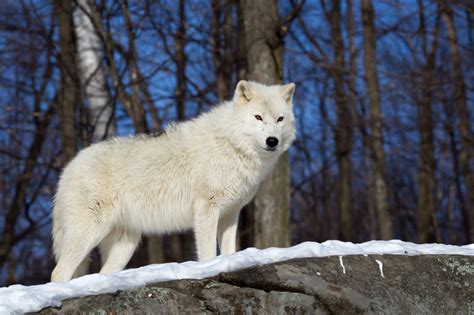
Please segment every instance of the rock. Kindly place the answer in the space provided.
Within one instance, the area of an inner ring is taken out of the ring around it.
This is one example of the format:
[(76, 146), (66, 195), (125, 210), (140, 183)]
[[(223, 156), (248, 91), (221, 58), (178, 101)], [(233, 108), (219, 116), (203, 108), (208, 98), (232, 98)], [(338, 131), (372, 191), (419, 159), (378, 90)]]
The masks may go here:
[(178, 313), (201, 314), (213, 313), (238, 314), (264, 313), (269, 314), (401, 314), (474, 314), (474, 256), (455, 256), (425, 255), (419, 256), (372, 255), (368, 256), (355, 256), (310, 258), (298, 259), (221, 274), (215, 277), (201, 280), (180, 280), (151, 284), (146, 287), (122, 292), (65, 300), (60, 308), (46, 308), (39, 313), (48, 314), (61, 313), (65, 314), (94, 313), (100, 314), (133, 313), (174, 314)]

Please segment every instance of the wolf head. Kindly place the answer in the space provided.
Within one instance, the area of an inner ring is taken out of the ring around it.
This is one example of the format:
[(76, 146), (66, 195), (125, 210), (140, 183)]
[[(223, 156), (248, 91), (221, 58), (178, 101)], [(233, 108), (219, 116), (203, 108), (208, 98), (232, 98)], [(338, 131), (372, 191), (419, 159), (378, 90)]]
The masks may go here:
[(293, 103), (292, 101), (295, 89), (295, 84), (277, 85), (267, 86), (259, 83), (246, 81), (240, 81), (237, 85), (233, 100), (235, 114), (243, 126), (240, 126), (243, 135), (251, 144), (257, 152), (266, 155), (278, 155), (287, 150), (295, 138), (295, 120), (293, 112)]

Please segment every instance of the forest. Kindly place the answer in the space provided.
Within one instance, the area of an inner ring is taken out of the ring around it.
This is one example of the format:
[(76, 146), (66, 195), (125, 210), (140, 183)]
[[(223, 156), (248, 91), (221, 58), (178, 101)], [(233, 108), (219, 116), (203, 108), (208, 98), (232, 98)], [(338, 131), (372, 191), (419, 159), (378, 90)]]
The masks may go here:
[[(144, 0), (3, 0), (0, 5), (0, 286), (17, 283), (32, 284), (48, 282), (55, 263), (51, 247), (51, 214), (54, 195), (61, 170), (82, 148), (115, 136), (158, 133), (169, 123), (193, 118), (222, 101), (231, 99), (238, 80), (252, 80), (267, 84), (296, 83), (294, 109), (297, 121), (297, 138), (252, 201), (240, 214), (238, 247), (284, 247), (307, 241), (343, 240), (356, 243), (379, 239), (397, 239), (418, 243), (468, 244), (474, 241), (474, 2), (467, 0)], [(195, 260), (192, 232), (176, 235), (146, 236), (128, 266), (137, 267), (152, 263)], [(99, 254), (93, 252), (91, 272), (99, 270)]]

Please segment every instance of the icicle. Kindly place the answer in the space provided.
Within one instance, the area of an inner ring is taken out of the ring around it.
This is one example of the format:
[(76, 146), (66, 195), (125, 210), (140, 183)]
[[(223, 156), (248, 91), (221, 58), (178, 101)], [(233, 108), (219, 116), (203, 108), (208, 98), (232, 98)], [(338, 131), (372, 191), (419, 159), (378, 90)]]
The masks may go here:
[(344, 275), (346, 273), (344, 263), (343, 265), (343, 261), (342, 256), (339, 256), (340, 265), (341, 265), (343, 272)]
[(385, 278), (383, 271), (383, 263), (379, 260), (376, 259), (375, 261), (376, 261), (379, 267), (380, 272), (382, 277)]

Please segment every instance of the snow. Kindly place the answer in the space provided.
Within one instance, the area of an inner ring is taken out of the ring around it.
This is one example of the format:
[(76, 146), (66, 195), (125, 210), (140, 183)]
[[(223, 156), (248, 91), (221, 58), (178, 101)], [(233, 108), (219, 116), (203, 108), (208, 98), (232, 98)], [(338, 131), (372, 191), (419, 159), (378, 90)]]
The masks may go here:
[[(341, 256), (350, 255), (375, 255), (386, 254), (409, 255), (437, 254), (464, 255), (474, 256), (474, 244), (460, 246), (437, 244), (416, 244), (397, 240), (385, 241), (373, 241), (357, 244), (332, 240), (321, 243), (307, 242), (288, 248), (270, 248), (262, 250), (251, 248), (229, 255), (221, 256), (206, 262), (193, 262), (156, 264), (134, 269), (125, 270), (111, 275), (93, 274), (74, 279), (68, 282), (52, 283), (31, 286), (13, 285), (0, 289), (0, 314), (18, 314), (37, 311), (49, 306), (59, 306), (62, 300), (69, 298), (104, 293), (109, 293), (132, 288), (141, 287), (147, 284), (176, 279), (200, 279), (216, 275), (219, 273), (233, 271), (257, 265), (262, 265), (295, 258), (335, 256), (340, 256), (340, 262), (345, 271)], [(382, 278), (383, 274), (381, 262), (378, 262)]]

